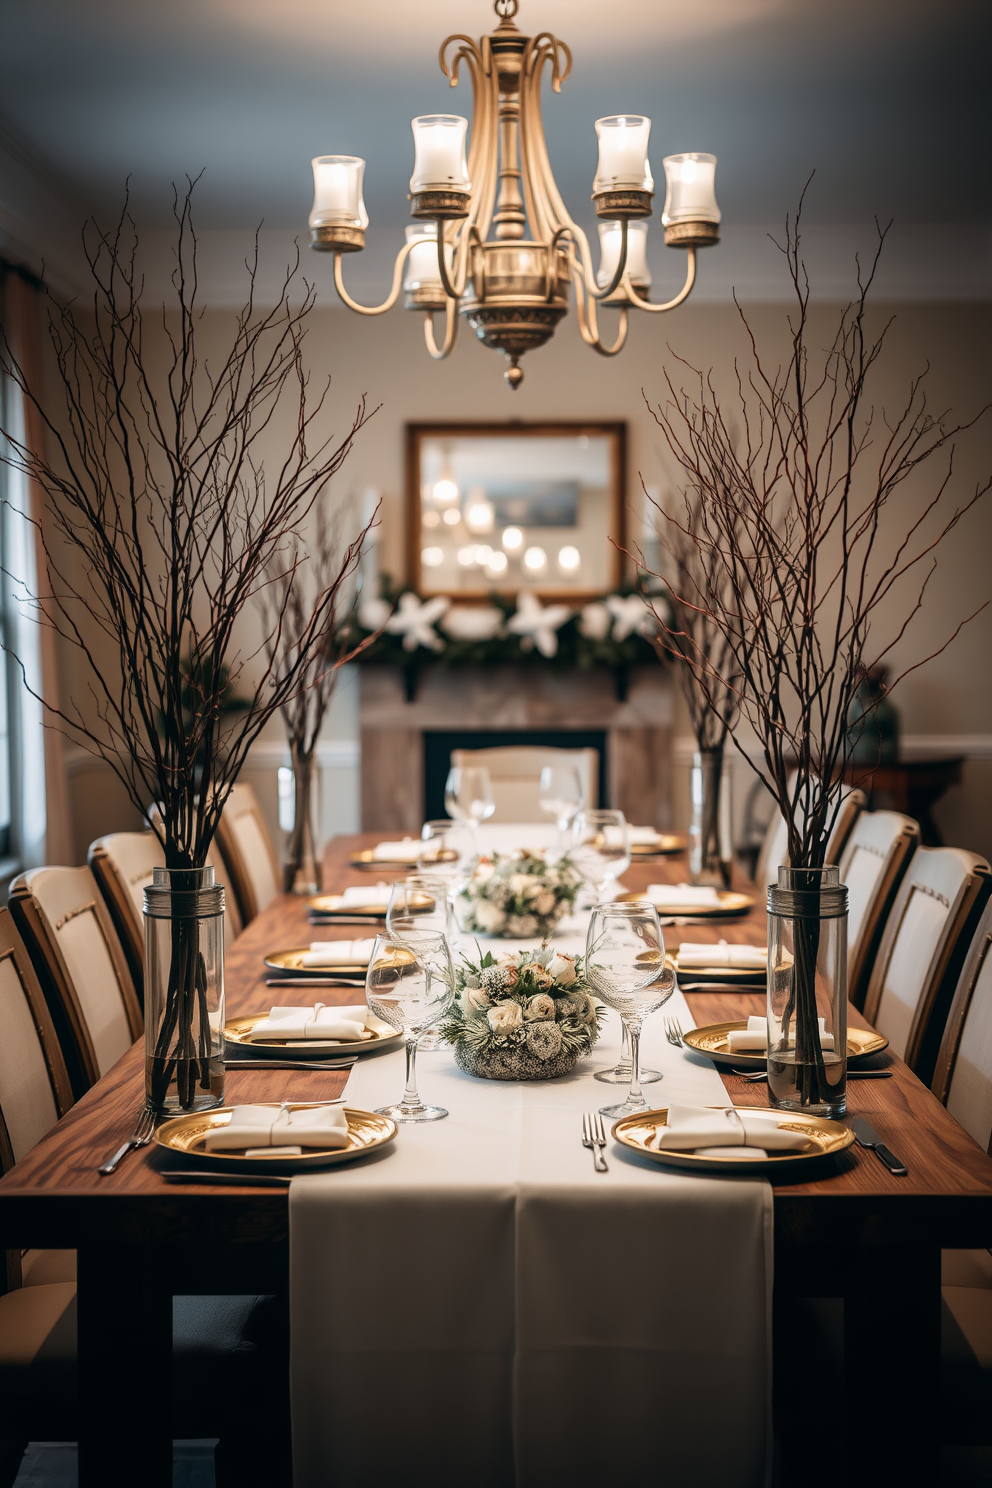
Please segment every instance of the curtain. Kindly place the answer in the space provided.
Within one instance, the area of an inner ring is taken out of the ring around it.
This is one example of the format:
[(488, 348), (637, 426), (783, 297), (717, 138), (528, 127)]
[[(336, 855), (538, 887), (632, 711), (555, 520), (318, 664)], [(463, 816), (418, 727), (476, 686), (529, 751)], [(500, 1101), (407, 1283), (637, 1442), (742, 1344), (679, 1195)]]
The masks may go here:
[[(13, 845), (24, 867), (73, 863), (72, 833), (64, 753), (64, 737), (45, 710), (59, 707), (58, 637), (49, 625), (38, 623), (38, 605), (32, 601), (52, 592), (39, 526), (46, 522), (45, 494), (36, 481), (8, 466), (5, 472), (6, 567), (9, 575), (7, 627), (10, 647), (23, 666), (26, 683), (10, 688), (15, 704), (12, 733)], [(2, 324), (11, 354), (24, 372), (28, 386), (42, 398), (42, 328), (41, 297), (37, 283), (22, 271), (5, 265), (2, 280)], [(4, 391), (4, 411), (9, 430), (29, 448), (40, 450), (44, 440), (43, 424), (35, 408), (8, 377)], [(17, 682), (19, 670), (15, 664), (13, 676)]]

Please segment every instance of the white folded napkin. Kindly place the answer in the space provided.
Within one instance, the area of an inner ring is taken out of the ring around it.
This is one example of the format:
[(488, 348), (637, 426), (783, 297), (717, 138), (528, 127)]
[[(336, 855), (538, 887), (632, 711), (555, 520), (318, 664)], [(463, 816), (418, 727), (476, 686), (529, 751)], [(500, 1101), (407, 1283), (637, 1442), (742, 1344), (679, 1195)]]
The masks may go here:
[(363, 885), (346, 887), (341, 897), (344, 905), (353, 908), (362, 908), (387, 904), (389, 893), (389, 887), (384, 881), (371, 887)]
[(740, 944), (730, 944), (722, 940), (716, 944), (702, 944), (683, 942), (679, 947), (677, 956), (679, 969), (721, 967), (765, 970), (767, 963), (767, 948)]
[(721, 1155), (720, 1150), (729, 1147), (745, 1149), (748, 1157), (753, 1156), (755, 1148), (761, 1151), (803, 1151), (809, 1144), (809, 1138), (795, 1131), (784, 1130), (767, 1117), (738, 1108), (713, 1108), (674, 1104), (668, 1110), (667, 1125), (657, 1131), (653, 1144), (658, 1150), (693, 1151)]
[(373, 1035), (367, 1026), (368, 1007), (364, 1005), (330, 1007), (318, 1002), (315, 1007), (271, 1007), (268, 1018), (257, 1023), (246, 1037), (248, 1042), (259, 1040), (300, 1040), (311, 1039), (353, 1041), (369, 1040)]
[(632, 846), (641, 846), (656, 845), (659, 840), (659, 834), (656, 828), (628, 825), (629, 840)]
[(373, 850), (373, 859), (392, 862), (409, 863), (417, 863), (421, 854), (424, 850), (424, 845), (419, 839), (405, 838), (401, 841), (388, 841), (377, 844)]
[(339, 1104), (294, 1110), (264, 1105), (234, 1106), (229, 1124), (211, 1129), (204, 1138), (204, 1147), (210, 1151), (249, 1148), (291, 1147), (344, 1148), (348, 1143), (348, 1127), (346, 1113)]
[(362, 967), (367, 966), (374, 947), (374, 937), (352, 940), (315, 941), (310, 944), (309, 950), (303, 953), (300, 959), (302, 968), (317, 968), (327, 966), (349, 966)]
[[(765, 1051), (767, 1046), (767, 1022), (765, 1016), (753, 1015), (748, 1018), (747, 1029), (731, 1030), (728, 1034), (728, 1048), (731, 1052), (746, 1051)], [(818, 1019), (821, 1049), (834, 1050), (834, 1036), (825, 1032), (825, 1021), (822, 1017)], [(790, 1046), (795, 1045), (794, 1031), (789, 1041)]]
[(695, 906), (710, 907), (719, 905), (720, 901), (718, 891), (712, 887), (699, 887), (689, 884), (668, 885), (664, 884), (653, 884), (648, 886), (647, 895), (656, 905)]

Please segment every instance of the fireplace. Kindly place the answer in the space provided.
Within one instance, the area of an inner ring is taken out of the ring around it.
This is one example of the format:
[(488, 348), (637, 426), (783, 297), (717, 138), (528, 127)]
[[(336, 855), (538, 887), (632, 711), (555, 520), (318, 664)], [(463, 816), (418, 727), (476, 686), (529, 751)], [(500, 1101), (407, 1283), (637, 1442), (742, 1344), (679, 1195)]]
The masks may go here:
[(631, 821), (667, 829), (671, 824), (671, 742), (673, 693), (669, 673), (661, 666), (634, 669), (624, 698), (618, 698), (615, 678), (605, 669), (557, 672), (537, 667), (423, 668), (410, 699), (403, 673), (397, 668), (372, 663), (361, 668), (359, 709), (362, 828), (368, 830), (417, 834), (424, 818), (443, 815), (443, 785), (451, 749), (523, 743), (599, 749), (600, 757), (600, 804), (620, 807)]

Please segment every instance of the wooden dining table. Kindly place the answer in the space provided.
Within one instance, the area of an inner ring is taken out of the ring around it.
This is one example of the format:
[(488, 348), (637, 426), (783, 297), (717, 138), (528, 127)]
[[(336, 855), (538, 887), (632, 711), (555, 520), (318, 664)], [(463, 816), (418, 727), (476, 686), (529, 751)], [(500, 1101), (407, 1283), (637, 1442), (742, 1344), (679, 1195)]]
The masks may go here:
[[(848, 1113), (867, 1115), (909, 1172), (895, 1178), (872, 1152), (854, 1145), (802, 1181), (773, 1181), (776, 1317), (786, 1318), (794, 1298), (843, 1298), (843, 1367), (835, 1370), (792, 1322), (776, 1327), (776, 1367), (789, 1418), (780, 1422), (782, 1439), (807, 1443), (812, 1465), (828, 1436), (843, 1439), (843, 1480), (852, 1484), (935, 1484), (939, 1443), (940, 1249), (992, 1246), (992, 1161), (900, 1060), (887, 1052), (872, 1059), (892, 1077), (848, 1082)], [(261, 1293), (288, 1298), (288, 1196), (284, 1188), (165, 1183), (161, 1174), (171, 1160), (153, 1145), (126, 1157), (112, 1176), (100, 1177), (96, 1168), (133, 1128), (143, 1102), (143, 1050), (136, 1044), (0, 1182), (0, 1242), (5, 1247), (73, 1248), (78, 1252), (79, 1488), (168, 1488), (172, 1480), (170, 1411), (171, 1307), (175, 1295)], [(362, 934), (353, 926), (311, 928), (305, 900), (282, 895), (254, 919), (226, 954), (227, 1014), (265, 1010), (279, 995), (266, 985), (265, 954), (321, 938)], [(231, 1069), (226, 1076), (226, 1103), (324, 1099), (341, 1094), (346, 1072)], [(744, 918), (670, 925), (665, 942), (729, 939), (765, 944), (765, 908), (758, 899)], [(764, 1008), (761, 990), (687, 992), (698, 1025), (745, 1017)], [(333, 838), (324, 857), (324, 888), (332, 892), (360, 879), (348, 856), (378, 840), (369, 833)], [(635, 862), (623, 878), (630, 889), (686, 879), (684, 855)], [(729, 1101), (740, 1106), (767, 1106), (767, 1087), (723, 1071)], [(353, 1002), (354, 990), (326, 988), (319, 995), (326, 1001)], [(811, 1465), (795, 1481), (818, 1482)], [(190, 1381), (190, 1388), (207, 1389), (210, 1381)], [(852, 1008), (852, 1023), (868, 1026)]]

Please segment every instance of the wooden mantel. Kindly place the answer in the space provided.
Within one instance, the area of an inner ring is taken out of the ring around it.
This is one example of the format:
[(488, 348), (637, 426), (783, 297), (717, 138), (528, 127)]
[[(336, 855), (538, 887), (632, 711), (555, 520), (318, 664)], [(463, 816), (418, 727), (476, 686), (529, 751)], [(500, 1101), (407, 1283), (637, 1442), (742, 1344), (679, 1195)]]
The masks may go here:
[(664, 829), (671, 826), (671, 766), (673, 687), (669, 674), (662, 666), (632, 669), (625, 699), (618, 699), (616, 680), (607, 669), (555, 671), (524, 667), (423, 669), (413, 700), (408, 702), (401, 669), (383, 665), (364, 665), (360, 673), (361, 815), (363, 829), (418, 834), (424, 817), (424, 733), (435, 731), (465, 730), (605, 731), (607, 738), (607, 804), (621, 808), (631, 821)]

